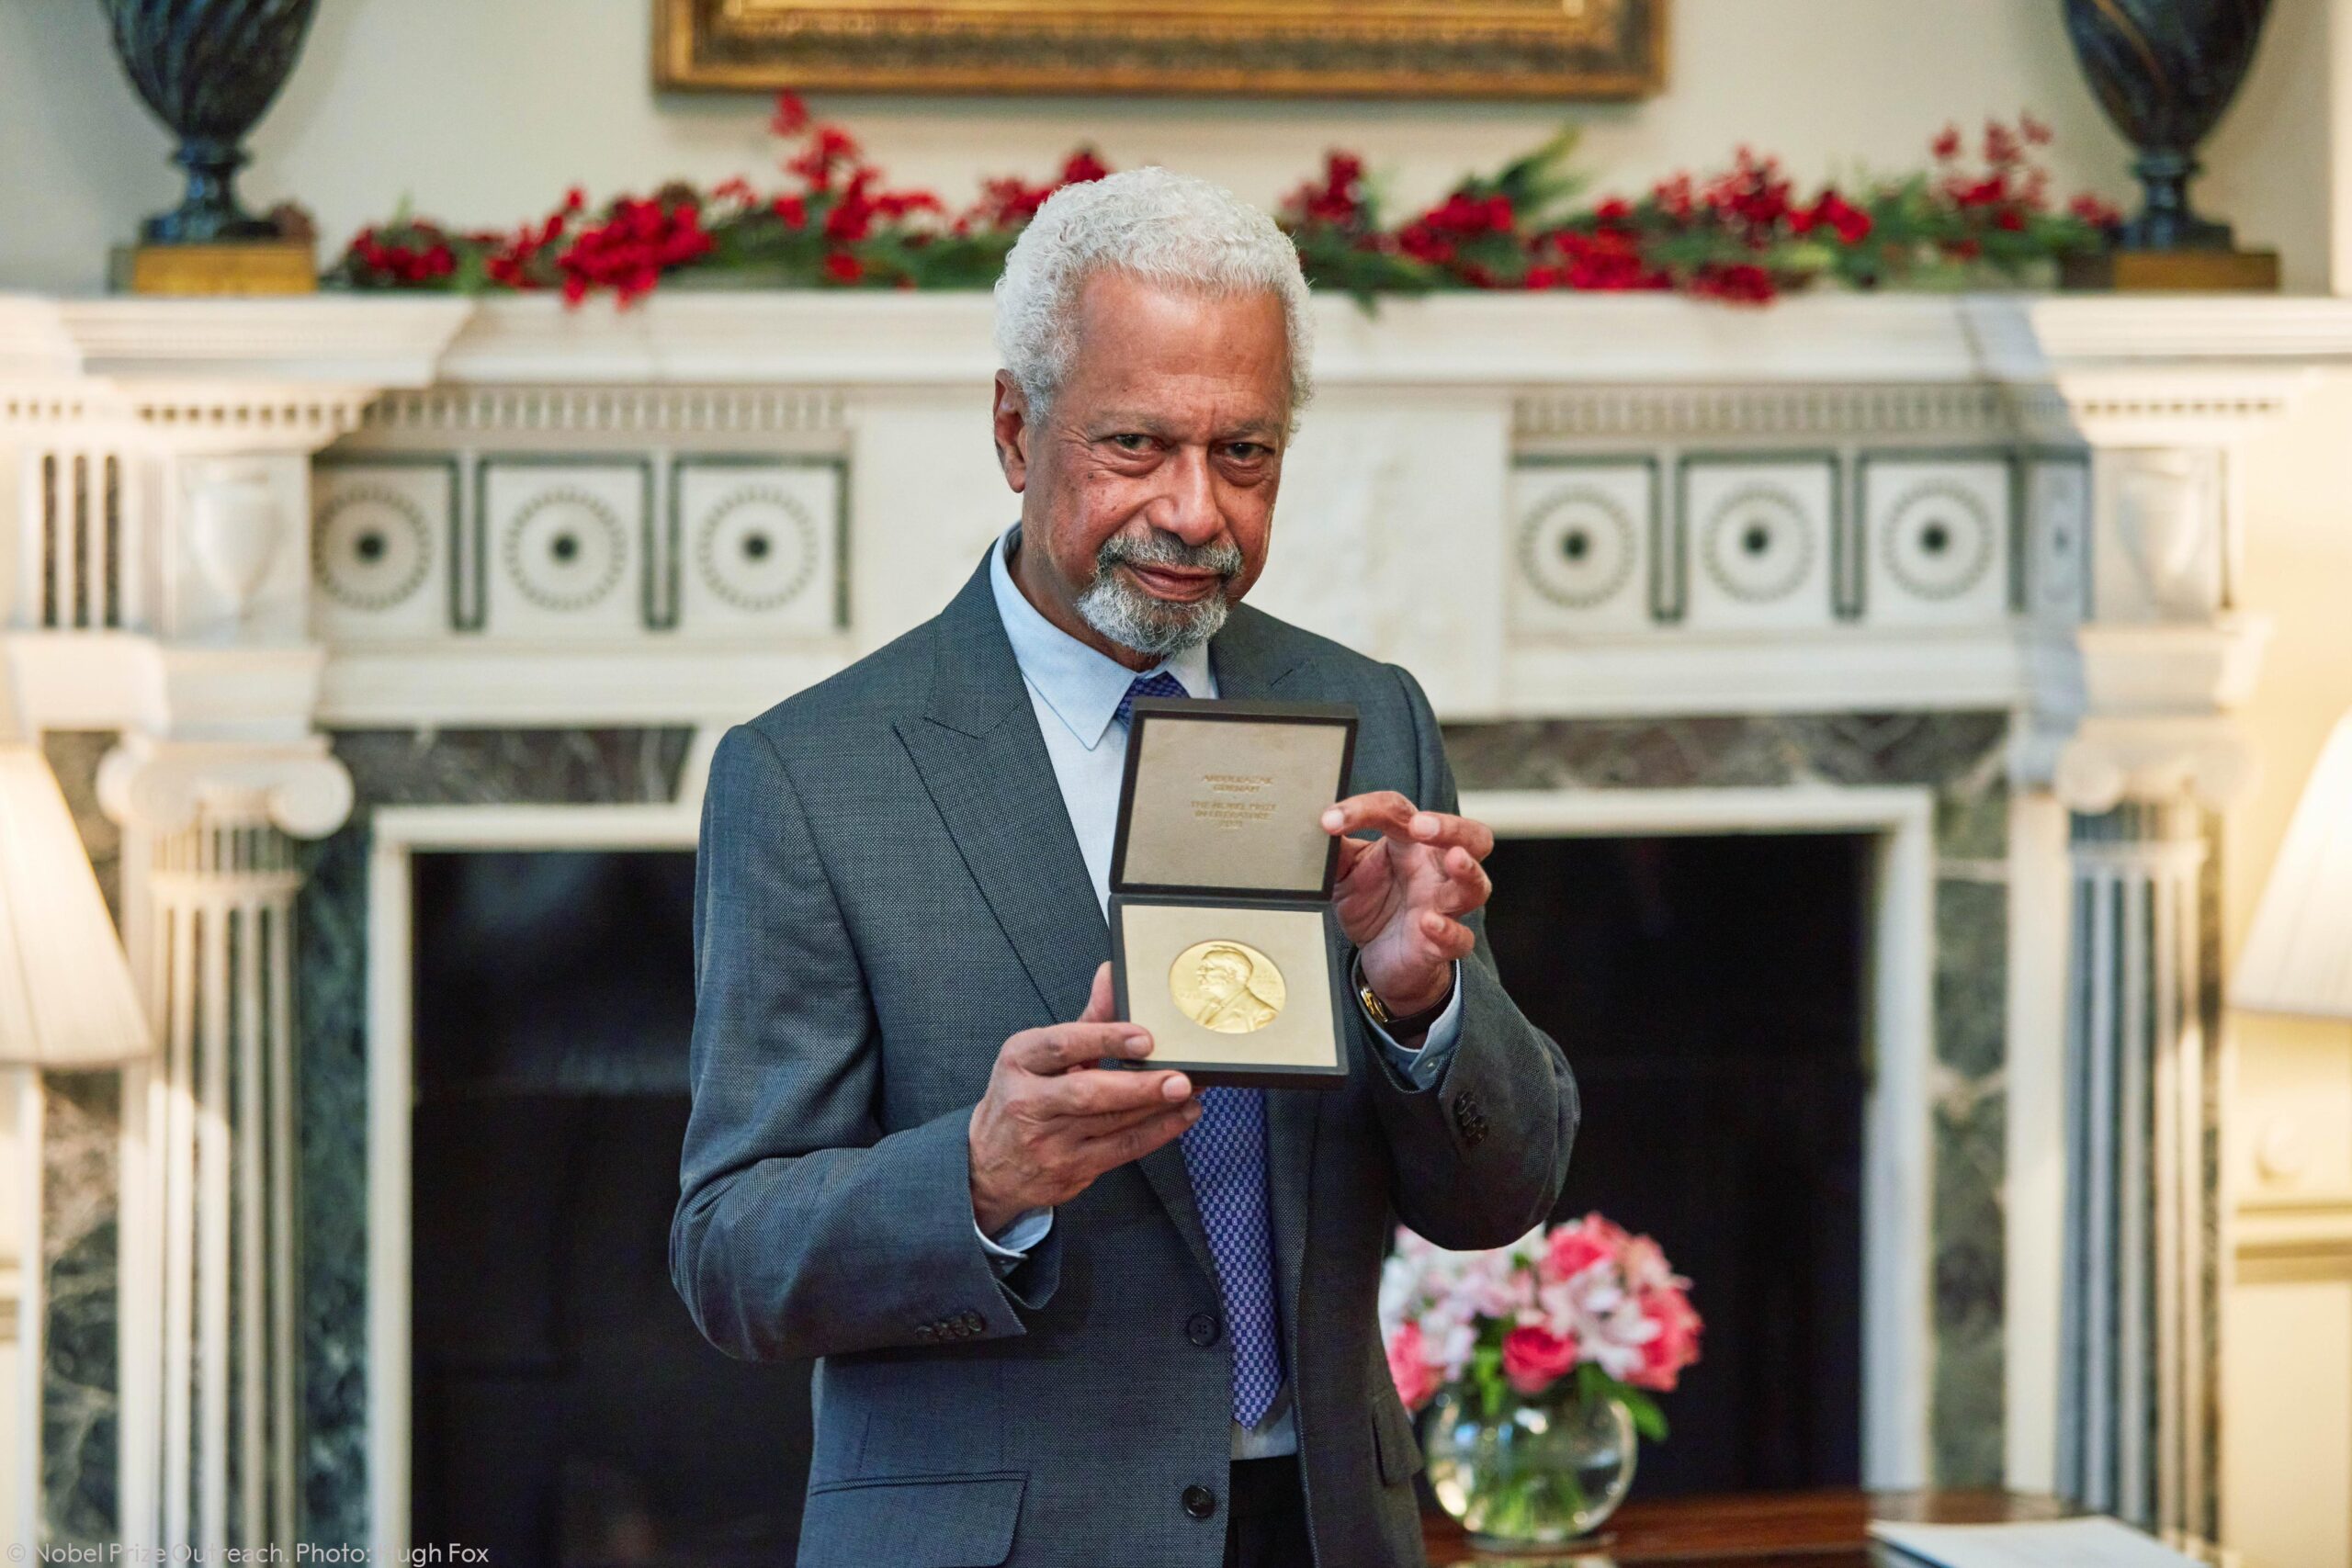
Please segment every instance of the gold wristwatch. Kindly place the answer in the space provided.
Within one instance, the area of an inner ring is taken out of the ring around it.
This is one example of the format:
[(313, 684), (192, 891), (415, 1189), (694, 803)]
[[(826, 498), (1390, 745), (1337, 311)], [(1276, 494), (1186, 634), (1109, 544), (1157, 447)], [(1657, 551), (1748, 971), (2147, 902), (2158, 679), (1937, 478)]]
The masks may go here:
[(1360, 956), (1351, 962), (1353, 983), (1361, 1003), (1368, 1017), (1393, 1036), (1404, 1037), (1426, 1033), (1443, 1014), (1453, 997), (1453, 981), (1433, 1006), (1410, 1014), (1399, 1016), (1392, 1013), (1363, 975)]

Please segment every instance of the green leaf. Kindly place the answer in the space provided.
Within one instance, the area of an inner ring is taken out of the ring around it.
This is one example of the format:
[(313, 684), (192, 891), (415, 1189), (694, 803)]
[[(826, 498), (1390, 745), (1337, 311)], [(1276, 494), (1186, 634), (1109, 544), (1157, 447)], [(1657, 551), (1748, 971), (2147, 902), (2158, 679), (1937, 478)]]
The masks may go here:
[(1625, 1406), (1639, 1435), (1649, 1441), (1661, 1443), (1668, 1437), (1668, 1425), (1661, 1409), (1646, 1393), (1619, 1383), (1617, 1396)]

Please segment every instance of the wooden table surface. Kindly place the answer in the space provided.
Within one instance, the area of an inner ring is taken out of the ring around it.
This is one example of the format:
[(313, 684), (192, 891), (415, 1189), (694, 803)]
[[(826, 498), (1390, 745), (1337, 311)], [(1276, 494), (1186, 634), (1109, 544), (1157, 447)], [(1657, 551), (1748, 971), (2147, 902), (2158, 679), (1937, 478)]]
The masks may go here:
[(1877, 1492), (1831, 1491), (1628, 1502), (1604, 1527), (1598, 1555), (1551, 1551), (1503, 1555), (1471, 1548), (1456, 1522), (1439, 1514), (1425, 1520), (1425, 1535), (1431, 1568), (1470, 1564), (1558, 1565), (1674, 1563), (1685, 1568), (1867, 1568), (1871, 1562), (1866, 1527), (1871, 1518), (1959, 1523), (2063, 1517), (2074, 1510), (2050, 1497), (1984, 1491)]

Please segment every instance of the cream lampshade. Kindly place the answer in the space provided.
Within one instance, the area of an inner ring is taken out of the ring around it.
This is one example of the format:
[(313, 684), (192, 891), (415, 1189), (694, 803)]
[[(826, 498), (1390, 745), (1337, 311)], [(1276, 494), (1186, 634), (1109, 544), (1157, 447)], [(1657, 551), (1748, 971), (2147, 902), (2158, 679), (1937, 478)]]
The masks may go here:
[(152, 1050), (152, 1034), (121, 945), (61, 789), (31, 732), (18, 725), (5, 641), (0, 641), (0, 1065), (61, 1069), (109, 1066), (143, 1056)]
[(2335, 726), (2305, 787), (2272, 870), (2231, 983), (2229, 998), (2236, 1008), (2352, 1020), (2352, 713), (2347, 713)]

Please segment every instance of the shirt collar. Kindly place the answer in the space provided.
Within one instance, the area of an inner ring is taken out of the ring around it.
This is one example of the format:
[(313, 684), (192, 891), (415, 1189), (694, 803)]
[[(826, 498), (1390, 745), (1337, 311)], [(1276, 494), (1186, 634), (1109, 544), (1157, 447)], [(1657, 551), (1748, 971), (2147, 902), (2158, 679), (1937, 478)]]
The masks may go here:
[(1168, 658), (1146, 672), (1133, 671), (1054, 626), (1032, 604), (1011, 578), (1007, 556), (1018, 528), (1009, 530), (990, 554), (990, 582), (999, 613), (1023, 677), (1087, 750), (1098, 748), (1132, 682), (1141, 675), (1164, 671), (1175, 677), (1193, 697), (1215, 695), (1208, 646), (1201, 643)]

